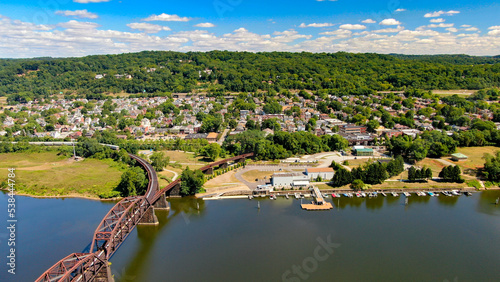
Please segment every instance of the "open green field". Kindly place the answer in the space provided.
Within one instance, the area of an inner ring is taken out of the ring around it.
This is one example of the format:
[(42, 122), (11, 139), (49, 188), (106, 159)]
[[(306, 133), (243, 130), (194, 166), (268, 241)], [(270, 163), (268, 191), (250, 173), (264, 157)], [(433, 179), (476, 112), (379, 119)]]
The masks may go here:
[(457, 90), (432, 90), (432, 93), (437, 95), (443, 97), (449, 96), (456, 95), (460, 97), (466, 98), (476, 92), (475, 90), (466, 90), (461, 89)]
[(0, 154), (0, 170), (5, 172), (0, 175), (0, 181), (5, 181), (7, 178), (7, 168), (16, 168), (15, 173), (16, 188), (17, 193), (38, 196), (75, 196), (98, 197), (112, 191), (119, 183), (125, 165), (109, 160), (105, 160), (87, 159), (77, 162), (68, 158), (59, 156), (54, 152), (45, 152), (41, 153), (18, 153)]
[(189, 166), (191, 169), (192, 165), (201, 165), (200, 167), (211, 162), (211, 161), (204, 158), (205, 157), (198, 156), (198, 157), (193, 153), (181, 151), (161, 151), (164, 152), (166, 156), (170, 157), (170, 162), (174, 163), (185, 164), (193, 164)]
[(263, 179), (265, 176), (266, 178), (267, 179), (271, 179), (270, 178), (274, 172), (272, 171), (263, 171), (255, 170), (251, 170), (246, 172), (241, 175), (242, 178), (249, 182), (257, 182), (254, 180), (259, 179)]
[(493, 155), (495, 151), (500, 151), (500, 147), (488, 146), (484, 147), (463, 147), (457, 148), (457, 152), (465, 155), (469, 158), (464, 161), (459, 161), (457, 162), (453, 161), (448, 157), (443, 158), (450, 162), (460, 166), (462, 170), (467, 169), (472, 169), (483, 168), (485, 161), (482, 157), (487, 153)]

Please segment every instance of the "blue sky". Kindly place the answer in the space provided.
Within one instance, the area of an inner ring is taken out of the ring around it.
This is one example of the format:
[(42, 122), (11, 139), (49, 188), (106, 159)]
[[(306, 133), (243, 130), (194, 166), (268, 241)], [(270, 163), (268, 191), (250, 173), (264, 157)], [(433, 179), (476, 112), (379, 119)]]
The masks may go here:
[(500, 55), (500, 4), (493, 1), (461, 1), (395, 0), (377, 1), (355, 0), (320, 1), (314, 0), (289, 1), (235, 0), (182, 1), (119, 0), (3, 0), (0, 6), (0, 57), (81, 56), (96, 54), (109, 54), (147, 50), (202, 51), (213, 50), (319, 52), (335, 52), (339, 51), (417, 54), (443, 54)]

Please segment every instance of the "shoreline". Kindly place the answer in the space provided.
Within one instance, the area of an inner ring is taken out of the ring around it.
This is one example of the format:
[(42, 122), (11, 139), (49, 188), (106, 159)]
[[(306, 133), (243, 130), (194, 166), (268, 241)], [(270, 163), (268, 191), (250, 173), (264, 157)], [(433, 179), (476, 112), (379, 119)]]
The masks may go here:
[[(118, 201), (124, 198), (119, 197), (104, 199), (100, 198), (96, 196), (84, 196), (80, 194), (76, 194), (58, 195), (43, 196), (33, 195), (25, 193), (17, 193), (15, 190), (15, 196), (22, 196), (36, 198), (44, 199), (45, 197), (46, 199), (53, 198), (75, 198), (92, 200), (101, 201)], [(0, 191), (4, 192), (5, 193), (9, 193), (9, 189), (0, 189)]]
[[(462, 188), (427, 188), (423, 189), (401, 188), (377, 189), (367, 189), (360, 192), (405, 192), (414, 193), (420, 191), (441, 191), (458, 190), (463, 191), (478, 192), (494, 190), (500, 190), (500, 187), (485, 188), (477, 189), (473, 187), (466, 187)], [(118, 201), (124, 198), (122, 197), (118, 197), (106, 199), (102, 199), (97, 197), (85, 196), (77, 194), (46, 196), (40, 196), (23, 193), (15, 193), (15, 196), (22, 196), (43, 199), (59, 198), (63, 199), (68, 198), (75, 198), (106, 202), (107, 201)], [(264, 195), (274, 194), (279, 195), (292, 194), (296, 193), (303, 194), (308, 194), (309, 190), (303, 190), (280, 190), (271, 192), (267, 191)], [(228, 196), (245, 196), (252, 195), (254, 191), (247, 191), (238, 190), (234, 191), (220, 192), (224, 195), (228, 194)], [(353, 193), (357, 191), (351, 189), (321, 189), (321, 193)], [(195, 195), (196, 198), (203, 199), (209, 199), (211, 195), (220, 194), (211, 192), (213, 193), (206, 193)], [(1, 192), (8, 193), (9, 191), (1, 188)], [(181, 196), (171, 196), (167, 198), (176, 198)], [(264, 193), (258, 193), (259, 195)]]

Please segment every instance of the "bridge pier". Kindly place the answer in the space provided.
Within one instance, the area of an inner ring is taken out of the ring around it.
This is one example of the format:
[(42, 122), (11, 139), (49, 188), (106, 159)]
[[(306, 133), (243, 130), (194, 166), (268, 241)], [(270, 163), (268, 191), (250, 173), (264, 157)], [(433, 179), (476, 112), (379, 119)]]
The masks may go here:
[(111, 272), (110, 264), (107, 260), (105, 263), (105, 266), (102, 267), (95, 277), (95, 281), (98, 282), (115, 282), (114, 278)]
[(214, 167), (211, 167), (209, 168), (203, 173), (208, 174), (213, 174), (214, 169), (212, 168)]
[(170, 208), (169, 204), (166, 200), (165, 194), (162, 194), (158, 200), (153, 205), (155, 209), (160, 210), (170, 210)]
[(158, 225), (159, 223), (159, 222), (154, 212), (154, 207), (152, 206), (150, 206), (146, 211), (140, 220), (138, 224), (141, 225)]
[(224, 169), (228, 167), (228, 163), (226, 162), (224, 163), (222, 163), (219, 167), (219, 168)]

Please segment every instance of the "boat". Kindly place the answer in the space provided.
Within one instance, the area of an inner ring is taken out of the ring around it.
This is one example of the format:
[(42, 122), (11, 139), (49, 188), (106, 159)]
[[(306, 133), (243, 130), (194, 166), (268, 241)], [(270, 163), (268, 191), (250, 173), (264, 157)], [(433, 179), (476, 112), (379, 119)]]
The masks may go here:
[(300, 197), (298, 193), (295, 193), (294, 195), (296, 199), (299, 199)]
[(407, 192), (403, 192), (403, 193), (406, 197), (410, 197), (411, 195), (411, 194)]
[(289, 199), (289, 197), (288, 193), (285, 195), (286, 199)]
[(346, 193), (349, 195), (347, 196), (351, 198), (354, 197), (353, 193)]
[(276, 195), (270, 195), (270, 199), (272, 200), (276, 200)]
[(248, 197), (249, 200), (253, 199), (253, 197), (254, 196), (250, 195)]
[(472, 194), (473, 193), (466, 191), (468, 192), (464, 192), (465, 195), (467, 196), (471, 196)]
[(356, 197), (359, 197), (357, 198), (362, 197), (361, 193), (357, 192), (356, 195)]
[(323, 198), (328, 198), (328, 196), (325, 192), (325, 194), (323, 194)]
[(392, 194), (391, 192), (392, 196), (397, 197), (400, 195), (396, 192), (392, 192)]
[(420, 191), (416, 193), (418, 194), (416, 195), (421, 196), (425, 196), (427, 195), (423, 192)]
[(428, 195), (432, 197), (433, 195), (434, 197), (434, 193), (432, 192), (427, 192)]
[(381, 192), (382, 196), (387, 197), (387, 194), (383, 192)]
[(452, 195), (456, 196), (460, 196), (460, 192), (457, 190), (453, 190), (451, 191)]
[(349, 194), (348, 193), (344, 193), (343, 196), (345, 197), (349, 197)]
[(336, 198), (336, 197), (335, 193), (330, 194), (332, 195), (332, 198)]
[(442, 191), (442, 194), (446, 196), (452, 196), (452, 194), (450, 192), (446, 191)]
[(332, 194), (335, 195), (335, 198), (339, 198), (342, 196), (340, 194), (336, 193)]
[(378, 192), (373, 192), (373, 197), (378, 197)]
[(362, 197), (366, 197), (366, 193), (362, 192), (361, 195)]

